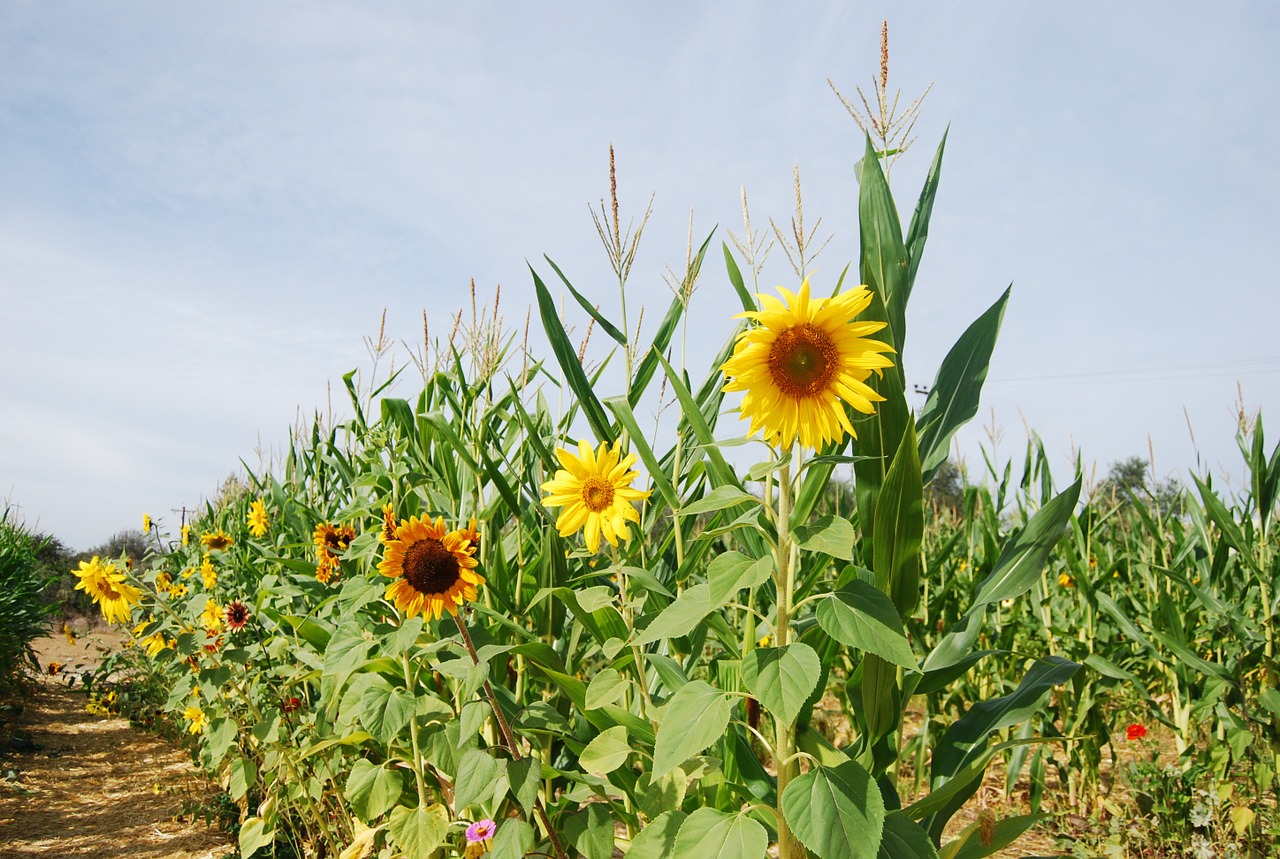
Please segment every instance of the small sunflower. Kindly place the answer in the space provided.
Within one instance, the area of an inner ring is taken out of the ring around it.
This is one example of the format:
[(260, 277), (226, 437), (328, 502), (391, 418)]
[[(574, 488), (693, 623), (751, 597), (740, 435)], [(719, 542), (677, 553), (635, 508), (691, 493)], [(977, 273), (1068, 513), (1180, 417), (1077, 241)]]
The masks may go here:
[(151, 532), (152, 522), (149, 513), (144, 513), (142, 519), (142, 528), (145, 534)]
[(845, 410), (846, 405), (864, 414), (874, 414), (873, 402), (885, 399), (864, 383), (871, 373), (893, 365), (885, 354), (895, 351), (891, 345), (867, 338), (887, 325), (883, 322), (852, 322), (853, 318), (868, 307), (873, 295), (864, 285), (830, 298), (810, 299), (810, 285), (806, 278), (797, 295), (779, 286), (786, 303), (770, 295), (758, 295), (763, 309), (737, 314), (759, 323), (738, 336), (733, 355), (720, 367), (728, 378), (723, 391), (745, 391), (740, 408), (742, 417), (751, 421), (750, 433), (761, 429), (770, 445), (787, 450), (798, 437), (803, 446), (817, 450), (829, 441), (842, 439), (846, 433), (857, 438)]
[(242, 630), (247, 623), (249, 618), (249, 611), (246, 605), (238, 601), (234, 601), (227, 606), (225, 617), (228, 628), (234, 631)]
[(201, 536), (201, 543), (206, 549), (213, 550), (225, 550), (235, 543), (231, 536), (221, 529), (210, 532)]
[(149, 657), (153, 658), (168, 646), (163, 634), (159, 632), (156, 632), (142, 639), (139, 643), (146, 651)]
[(190, 530), (190, 526), (184, 523), (181, 527), (181, 545), (186, 548), (189, 544)]
[(327, 584), (335, 574), (340, 574), (339, 555), (347, 549), (356, 535), (352, 525), (335, 525), (326, 521), (316, 526), (313, 535), (313, 539), (316, 546), (318, 562), (316, 576), (317, 580)]
[(141, 590), (127, 582), (124, 575), (112, 563), (100, 561), (97, 555), (89, 562), (79, 561), (79, 569), (72, 571), (80, 578), (75, 588), (85, 591), (100, 607), (108, 623), (129, 621), (132, 608), (141, 602)]
[(75, 645), (77, 640), (74, 630), (69, 625), (64, 623), (63, 631), (67, 640), (70, 645)]
[(541, 500), (545, 506), (562, 508), (555, 524), (561, 537), (566, 537), (583, 529), (587, 548), (591, 553), (598, 552), (601, 534), (612, 546), (617, 546), (619, 539), (630, 540), (630, 533), (626, 522), (640, 522), (640, 517), (632, 502), (647, 499), (651, 493), (634, 489), (630, 486), (639, 473), (628, 470), (637, 458), (634, 452), (622, 458), (620, 444), (615, 443), (611, 450), (606, 442), (594, 452), (587, 441), (579, 441), (577, 456), (564, 448), (557, 448), (556, 455), (562, 467), (551, 480), (540, 486), (548, 495)]
[(269, 520), (265, 508), (264, 500), (259, 499), (252, 502), (247, 517), (248, 531), (255, 537), (261, 538), (267, 533), (269, 526)]
[(217, 571), (208, 557), (204, 557), (200, 570), (201, 574), (203, 587), (207, 590), (212, 590), (216, 585), (218, 580)]
[(157, 573), (154, 584), (157, 592), (168, 593), (173, 583), (171, 575), (166, 571), (161, 571)]
[(55, 660), (56, 661), (51, 661), (47, 667), (47, 673), (52, 676), (55, 676), (60, 673), (63, 667), (61, 663)]
[(198, 734), (202, 732), (206, 723), (206, 717), (204, 711), (196, 705), (186, 707), (182, 716), (191, 723), (188, 729), (189, 733), (194, 734)]
[(382, 514), (383, 526), (379, 533), (379, 541), (385, 543), (395, 539), (395, 535), (397, 526), (397, 521), (392, 503), (387, 503), (382, 509)]
[(224, 621), (223, 610), (213, 598), (209, 598), (206, 602), (204, 609), (201, 615), (200, 620), (206, 631), (211, 634), (221, 631)]
[(341, 570), (338, 559), (335, 555), (331, 554), (326, 550), (322, 548), (318, 550), (318, 561), (316, 571), (316, 580), (327, 585), (332, 580), (335, 575), (340, 575)]
[(1072, 576), (1065, 572), (1062, 572), (1058, 578), (1059, 586), (1065, 588), (1070, 588), (1075, 586), (1075, 582)]
[(395, 538), (387, 542), (383, 560), (378, 564), (379, 573), (396, 580), (388, 585), (385, 596), (410, 618), (421, 613), (425, 619), (439, 619), (443, 610), (456, 617), (458, 605), (477, 599), (477, 587), (486, 581), (475, 569), (478, 563), (474, 556), (474, 547), (460, 531), (446, 532), (442, 516), (433, 523), (413, 517), (396, 527)]

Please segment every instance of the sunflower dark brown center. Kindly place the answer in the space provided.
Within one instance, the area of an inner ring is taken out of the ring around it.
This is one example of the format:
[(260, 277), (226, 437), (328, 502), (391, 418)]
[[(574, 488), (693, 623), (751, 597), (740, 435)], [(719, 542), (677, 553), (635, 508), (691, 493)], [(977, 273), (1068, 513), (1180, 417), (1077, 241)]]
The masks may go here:
[(614, 500), (614, 487), (612, 483), (597, 476), (587, 478), (583, 483), (581, 495), (584, 504), (592, 513), (599, 513), (609, 508)]
[(458, 562), (454, 554), (447, 550), (439, 539), (425, 538), (414, 542), (405, 552), (403, 566), (405, 580), (419, 593), (444, 593), (456, 584), (460, 577), (460, 570)]
[(827, 333), (808, 323), (787, 329), (778, 335), (769, 351), (768, 366), (772, 379), (785, 395), (796, 399), (814, 396), (827, 391), (838, 367), (836, 347)]

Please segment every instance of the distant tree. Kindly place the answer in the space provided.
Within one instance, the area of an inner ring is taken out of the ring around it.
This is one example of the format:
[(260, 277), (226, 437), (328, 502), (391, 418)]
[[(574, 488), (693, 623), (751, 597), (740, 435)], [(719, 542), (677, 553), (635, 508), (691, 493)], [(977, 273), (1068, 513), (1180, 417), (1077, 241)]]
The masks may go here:
[(963, 514), (965, 504), (965, 479), (960, 467), (953, 461), (947, 458), (936, 470), (932, 480), (925, 488), (925, 500), (936, 510), (945, 509), (955, 515)]
[(1129, 506), (1135, 498), (1162, 516), (1179, 515), (1183, 512), (1182, 496), (1183, 488), (1180, 482), (1172, 477), (1161, 481), (1151, 478), (1146, 460), (1138, 456), (1132, 456), (1112, 464), (1107, 476), (1097, 487), (1094, 497), (1107, 504)]

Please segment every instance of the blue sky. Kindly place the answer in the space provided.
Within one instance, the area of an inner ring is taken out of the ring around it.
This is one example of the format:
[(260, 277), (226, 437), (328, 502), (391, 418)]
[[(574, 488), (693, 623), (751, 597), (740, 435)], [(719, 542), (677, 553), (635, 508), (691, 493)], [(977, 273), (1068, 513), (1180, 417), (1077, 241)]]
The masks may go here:
[[(827, 288), (857, 252), (855, 163), (861, 135), (826, 84), (868, 90), (877, 70), (880, 19), (890, 20), (891, 86), (909, 99), (933, 82), (911, 150), (893, 169), (893, 187), (907, 216), (937, 140), (951, 126), (935, 218), (913, 299), (905, 363), (910, 383), (928, 384), (951, 342), (1011, 282), (1015, 285), (979, 419), (958, 438), (958, 451), (980, 477), (984, 423), (1004, 430), (996, 455), (1021, 457), (1026, 426), (1039, 432), (1064, 479), (1074, 448), (1099, 467), (1151, 448), (1160, 477), (1202, 467), (1222, 476), (1240, 473), (1234, 440), (1237, 383), (1247, 409), (1280, 415), (1278, 251), (1280, 15), (1267, 4), (1115, 3), (651, 3), (645, 4), (13, 3), (0, 7), (0, 486), (28, 521), (83, 549), (139, 522), (142, 511), (176, 524), (172, 509), (195, 504), (259, 448), (280, 447), (297, 415), (326, 407), (328, 383), (367, 361), (362, 338), (375, 334), (385, 306), (389, 336), (416, 342), (423, 308), (441, 335), (475, 279), (482, 297), (501, 284), (506, 321), (518, 327), (534, 294), (526, 265), (548, 254), (610, 314), (618, 300), (587, 209), (608, 193), (608, 145), (616, 146), (624, 219), (654, 201), (628, 301), (665, 308), (664, 269), (682, 264), (691, 207), (698, 240), (717, 226), (715, 246), (741, 230), (740, 187), (746, 186), (756, 227), (792, 214), (792, 167), (801, 169), (807, 220), (835, 237), (816, 263), (815, 289)], [(700, 373), (728, 331), (732, 297), (716, 252), (692, 304), (693, 319), (718, 333), (692, 341), (688, 364)], [(775, 250), (761, 282), (795, 287), (795, 276)]]

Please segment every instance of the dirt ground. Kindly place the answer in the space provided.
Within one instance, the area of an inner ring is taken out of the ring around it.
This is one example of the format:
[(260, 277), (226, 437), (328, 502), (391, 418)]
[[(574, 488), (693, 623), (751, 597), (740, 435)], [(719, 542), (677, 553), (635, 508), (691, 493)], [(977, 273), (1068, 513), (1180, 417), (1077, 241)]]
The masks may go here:
[(0, 713), (0, 858), (93, 856), (103, 859), (134, 857), (141, 859), (213, 859), (234, 854), (233, 838), (202, 822), (176, 822), (184, 807), (214, 798), (218, 792), (191, 763), (189, 753), (152, 734), (132, 728), (126, 720), (93, 715), (86, 711), (87, 698), (73, 678), (97, 665), (103, 653), (118, 644), (121, 634), (108, 628), (86, 629), (80, 624), (74, 645), (61, 632), (35, 643), (43, 667), (56, 659), (63, 667), (58, 677), (44, 675), (29, 695), (5, 701)]

